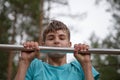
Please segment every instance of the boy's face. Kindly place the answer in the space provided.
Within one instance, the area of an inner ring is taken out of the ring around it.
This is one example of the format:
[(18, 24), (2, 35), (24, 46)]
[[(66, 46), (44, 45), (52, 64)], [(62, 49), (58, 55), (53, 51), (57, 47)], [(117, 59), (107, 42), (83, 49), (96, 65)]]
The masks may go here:
[[(44, 45), (46, 46), (59, 47), (71, 47), (71, 43), (69, 39), (68, 38), (68, 33), (67, 35), (66, 31), (60, 30), (58, 30), (54, 32), (50, 32), (46, 35), (46, 39)], [(54, 52), (53, 53), (49, 53), (48, 56), (50, 57), (57, 58), (61, 58), (65, 56), (67, 54), (60, 54), (63, 52), (59, 53), (61, 52), (58, 53)]]
[(46, 39), (44, 45), (47, 46), (60, 47), (70, 47), (71, 45), (71, 43), (69, 39), (68, 38), (68, 33), (67, 35), (66, 31), (60, 30), (58, 30), (54, 32), (50, 32), (46, 35)]

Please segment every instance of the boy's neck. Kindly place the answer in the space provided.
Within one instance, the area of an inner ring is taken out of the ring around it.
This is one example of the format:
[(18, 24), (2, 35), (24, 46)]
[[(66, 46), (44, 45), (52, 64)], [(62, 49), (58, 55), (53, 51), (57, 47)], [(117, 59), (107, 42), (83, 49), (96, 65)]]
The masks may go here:
[(66, 56), (65, 56), (61, 58), (54, 58), (48, 57), (48, 64), (55, 66), (59, 66), (63, 65), (67, 63), (66, 58)]

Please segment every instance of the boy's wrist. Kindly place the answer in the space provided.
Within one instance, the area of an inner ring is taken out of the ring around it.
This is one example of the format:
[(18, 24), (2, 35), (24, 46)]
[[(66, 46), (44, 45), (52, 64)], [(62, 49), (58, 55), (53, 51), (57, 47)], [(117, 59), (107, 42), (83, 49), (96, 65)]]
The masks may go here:
[(29, 61), (24, 59), (21, 57), (19, 57), (19, 65), (26, 65), (26, 67), (28, 67), (30, 63)]
[(94, 78), (92, 72), (92, 64), (91, 63), (87, 63), (82, 66), (83, 68), (86, 80), (94, 80)]
[(80, 63), (84, 71), (85, 70), (92, 70), (92, 63), (90, 62), (86, 62), (88, 63)]

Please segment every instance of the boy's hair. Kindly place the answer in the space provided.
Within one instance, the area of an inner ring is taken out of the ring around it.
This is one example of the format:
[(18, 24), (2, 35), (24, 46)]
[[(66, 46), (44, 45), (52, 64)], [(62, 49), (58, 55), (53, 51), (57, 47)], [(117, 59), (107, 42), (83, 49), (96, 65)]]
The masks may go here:
[(62, 22), (56, 20), (52, 20), (52, 22), (48, 24), (48, 25), (44, 30), (42, 36), (42, 40), (44, 43), (46, 39), (46, 35), (50, 32), (54, 32), (58, 30), (61, 30), (66, 31), (66, 32), (68, 36), (69, 41), (70, 39), (70, 32), (67, 26)]

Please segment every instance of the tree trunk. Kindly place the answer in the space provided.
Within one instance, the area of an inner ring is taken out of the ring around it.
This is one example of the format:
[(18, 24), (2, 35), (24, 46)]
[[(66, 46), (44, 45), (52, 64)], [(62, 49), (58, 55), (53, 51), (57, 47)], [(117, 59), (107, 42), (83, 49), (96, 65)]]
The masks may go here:
[(44, 13), (43, 8), (44, 0), (40, 0), (40, 18), (39, 27), (40, 25), (39, 30), (40, 31), (39, 38), (39, 45), (42, 45), (42, 40), (41, 33), (42, 33), (43, 21)]
[[(11, 51), (9, 53), (8, 65), (8, 69), (7, 80), (12, 80), (13, 70), (13, 63), (14, 53), (15, 52)], [(11, 42), (10, 40), (11, 44), (13, 44), (15, 43), (15, 37), (16, 31), (15, 33), (16, 27), (15, 26), (16, 20), (17, 16), (16, 18), (16, 12), (15, 15), (15, 21), (14, 19), (12, 26), (13, 24), (13, 32), (11, 38), (12, 36)]]

